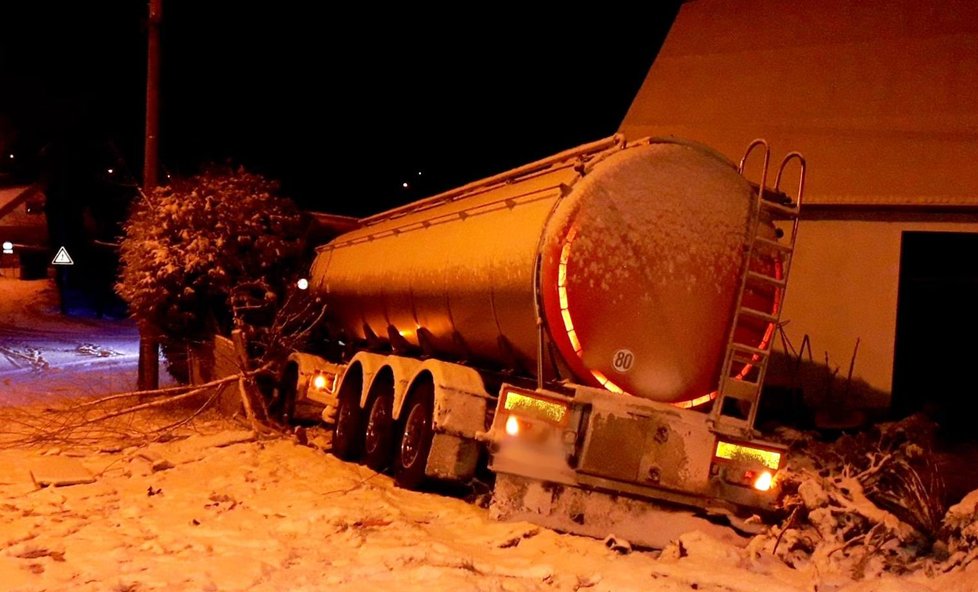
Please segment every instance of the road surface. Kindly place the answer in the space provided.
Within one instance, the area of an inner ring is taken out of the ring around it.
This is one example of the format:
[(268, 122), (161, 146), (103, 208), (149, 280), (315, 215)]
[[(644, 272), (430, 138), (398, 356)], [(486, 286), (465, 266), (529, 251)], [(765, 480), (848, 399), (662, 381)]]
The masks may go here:
[(0, 277), (0, 405), (22, 404), (57, 398), (81, 396), (134, 389), (138, 354), (138, 332), (133, 322), (126, 320), (99, 320), (77, 316), (67, 317), (59, 314), (56, 288), (50, 280), (25, 281)]

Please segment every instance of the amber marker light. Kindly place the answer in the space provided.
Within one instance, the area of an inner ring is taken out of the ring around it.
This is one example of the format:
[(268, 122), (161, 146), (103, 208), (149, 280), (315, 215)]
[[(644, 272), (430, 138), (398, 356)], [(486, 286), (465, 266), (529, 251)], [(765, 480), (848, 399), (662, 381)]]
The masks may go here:
[(511, 415), (507, 418), (505, 426), (505, 430), (508, 435), (512, 437), (516, 437), (519, 433), (520, 429), (519, 420), (514, 416)]
[(327, 382), (326, 377), (322, 374), (316, 374), (313, 379), (313, 385), (315, 389), (320, 390), (324, 390), (326, 386)]
[(762, 471), (754, 481), (753, 486), (756, 490), (763, 492), (769, 491), (773, 484), (773, 474), (769, 471)]

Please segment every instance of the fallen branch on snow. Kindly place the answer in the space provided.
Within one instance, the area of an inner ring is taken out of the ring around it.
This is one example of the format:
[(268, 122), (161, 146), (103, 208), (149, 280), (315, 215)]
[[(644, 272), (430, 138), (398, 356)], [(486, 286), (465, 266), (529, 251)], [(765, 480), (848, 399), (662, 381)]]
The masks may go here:
[[(165, 406), (184, 401), (204, 393), (208, 388), (236, 380), (240, 383), (248, 376), (267, 370), (266, 366), (256, 370), (234, 375), (226, 378), (202, 385), (180, 395), (157, 400), (120, 409), (85, 421), (79, 427), (89, 424), (107, 420), (122, 415)], [(242, 394), (247, 409), (250, 404), (246, 397)], [(132, 393), (125, 393), (125, 395), (132, 395)]]
[[(258, 368), (241, 372), (199, 385), (186, 385), (146, 391), (132, 391), (110, 395), (79, 403), (70, 403), (58, 408), (49, 407), (39, 411), (35, 408), (9, 408), (0, 413), (6, 438), (0, 442), (0, 446), (47, 446), (72, 445), (119, 440), (124, 441), (156, 439), (162, 434), (187, 424), (213, 406), (219, 395), (221, 386), (237, 382), (239, 394), (251, 427), (258, 433), (269, 434), (280, 431), (280, 426), (256, 414), (255, 408), (263, 409), (263, 401), (252, 401), (249, 397), (261, 398), (253, 387), (253, 377), (269, 370), (270, 365), (266, 364)], [(163, 426), (133, 420), (139, 414), (165, 410), (206, 395), (210, 389), (211, 393), (196, 409), (174, 421), (169, 421)], [(125, 402), (152, 397), (152, 401), (118, 406)]]
[[(118, 400), (133, 398), (143, 398), (161, 396), (176, 393), (181, 393), (191, 389), (198, 393), (206, 389), (224, 385), (238, 380), (241, 374), (235, 374), (198, 385), (183, 385), (150, 390), (134, 391), (113, 394), (101, 398), (76, 405), (75, 409), (83, 409), (88, 407), (92, 407)], [(267, 370), (267, 365), (257, 370), (241, 373), (244, 374), (253, 375)], [(175, 399), (167, 399), (171, 401)]]

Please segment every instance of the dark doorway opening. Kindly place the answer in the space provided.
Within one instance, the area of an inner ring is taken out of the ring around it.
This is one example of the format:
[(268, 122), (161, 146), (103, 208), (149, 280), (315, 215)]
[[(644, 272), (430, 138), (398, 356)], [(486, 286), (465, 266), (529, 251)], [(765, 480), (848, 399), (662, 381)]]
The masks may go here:
[(978, 312), (978, 233), (928, 232), (904, 232), (902, 236), (893, 383), (893, 406), (896, 413), (902, 416), (923, 410), (938, 421), (946, 435), (978, 439)]

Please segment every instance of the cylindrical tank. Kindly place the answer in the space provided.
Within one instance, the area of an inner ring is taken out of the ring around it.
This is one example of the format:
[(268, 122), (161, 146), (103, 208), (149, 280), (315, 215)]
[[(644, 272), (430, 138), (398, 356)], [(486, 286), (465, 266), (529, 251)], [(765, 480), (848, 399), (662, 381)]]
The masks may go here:
[[(674, 140), (648, 140), (626, 143), (617, 137), (576, 149), (496, 177), (366, 219), (363, 226), (321, 247), (312, 269), (312, 288), (326, 300), (330, 330), (337, 339), (390, 343), (396, 348), (413, 348), (441, 358), (513, 368), (529, 375), (535, 374), (538, 345), (537, 310), (554, 349), (578, 382), (666, 402), (683, 402), (701, 397), (715, 390), (745, 258), (754, 191), (728, 160), (704, 147)], [(773, 296), (755, 308), (770, 307)], [(766, 327), (757, 327), (758, 341)]]

